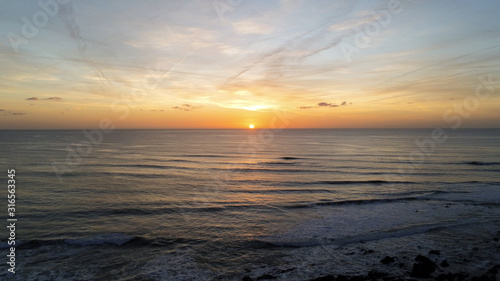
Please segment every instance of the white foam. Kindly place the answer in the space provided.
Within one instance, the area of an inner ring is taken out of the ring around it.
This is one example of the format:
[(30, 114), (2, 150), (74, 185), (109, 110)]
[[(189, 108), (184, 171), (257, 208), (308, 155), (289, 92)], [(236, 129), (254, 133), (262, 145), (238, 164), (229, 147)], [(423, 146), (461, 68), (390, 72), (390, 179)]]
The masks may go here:
[(175, 251), (162, 255), (151, 260), (142, 268), (141, 272), (145, 275), (154, 279), (154, 280), (177, 281), (206, 280), (210, 280), (216, 276), (215, 272), (212, 271), (198, 263), (194, 259), (192, 250), (188, 249), (177, 249)]
[[(387, 202), (372, 204), (318, 207), (317, 211), (322, 217), (301, 222), (286, 231), (269, 236), (259, 237), (258, 240), (278, 245), (303, 246), (330, 244), (343, 244), (420, 233), (436, 228), (476, 222), (498, 217), (498, 210), (489, 208), (483, 203), (500, 203), (500, 192), (491, 186), (482, 188), (470, 193), (453, 193), (428, 195), (426, 200), (399, 202)], [(444, 197), (452, 200), (443, 201)]]

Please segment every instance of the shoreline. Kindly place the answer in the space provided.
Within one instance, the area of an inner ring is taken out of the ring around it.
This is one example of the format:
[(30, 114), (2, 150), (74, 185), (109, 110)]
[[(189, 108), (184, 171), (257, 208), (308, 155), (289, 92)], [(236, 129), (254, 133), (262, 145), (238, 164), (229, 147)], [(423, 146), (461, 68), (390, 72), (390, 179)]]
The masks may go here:
[[(403, 237), (390, 238), (341, 246), (326, 245), (307, 248), (290, 249), (292, 258), (296, 256), (296, 260), (276, 268), (266, 266), (249, 270), (235, 279), (245, 281), (270, 280), (337, 281), (362, 281), (366, 280), (395, 281), (412, 281), (425, 280), (448, 281), (500, 281), (500, 221), (475, 225), (471, 224), (458, 227), (437, 229), (424, 233)], [(212, 280), (234, 280), (218, 278)]]

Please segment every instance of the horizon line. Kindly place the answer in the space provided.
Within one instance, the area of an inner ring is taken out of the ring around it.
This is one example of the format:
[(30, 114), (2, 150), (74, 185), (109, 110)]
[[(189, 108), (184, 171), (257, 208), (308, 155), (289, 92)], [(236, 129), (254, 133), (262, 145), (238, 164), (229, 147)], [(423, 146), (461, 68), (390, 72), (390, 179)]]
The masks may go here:
[[(450, 129), (454, 131), (457, 131), (465, 129), (489, 130), (500, 129), (500, 127), (466, 127), (457, 129), (437, 127), (405, 127), (373, 128), (365, 128), (367, 127), (359, 128), (305, 128), (301, 127), (297, 128), (269, 128), (264, 127), (260, 128), (256, 128), (252, 129), (248, 128), (116, 128), (111, 131), (133, 131), (131, 130), (138, 131), (169, 130), (237, 130), (256, 131), (265, 129), (268, 130), (333, 130), (427, 130), (440, 129), (445, 130)], [(94, 130), (99, 130), (99, 128), (32, 128), (25, 129), (25, 128), (19, 129), (0, 129), (0, 131), (71, 131)]]

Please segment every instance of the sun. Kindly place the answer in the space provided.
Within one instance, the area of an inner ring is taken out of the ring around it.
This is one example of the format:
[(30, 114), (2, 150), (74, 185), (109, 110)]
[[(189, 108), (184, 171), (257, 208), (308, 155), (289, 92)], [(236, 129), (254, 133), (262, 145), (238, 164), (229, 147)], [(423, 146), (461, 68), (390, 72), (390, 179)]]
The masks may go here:
[(254, 129), (256, 127), (252, 124), (250, 124), (249, 127), (250, 129)]

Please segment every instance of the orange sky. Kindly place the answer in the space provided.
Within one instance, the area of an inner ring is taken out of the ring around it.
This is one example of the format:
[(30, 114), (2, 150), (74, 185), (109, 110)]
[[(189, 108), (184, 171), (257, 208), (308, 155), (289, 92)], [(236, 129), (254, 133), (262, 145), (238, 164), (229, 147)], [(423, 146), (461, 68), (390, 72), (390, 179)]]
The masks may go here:
[(500, 4), (494, 0), (471, 6), (471, 1), (460, 1), (451, 6), (444, 2), (401, 1), (399, 7), (388, 7), (387, 0), (368, 3), (353, 1), (342, 3), (328, 3), (305, 1), (248, 1), (221, 14), (209, 3), (170, 3), (159, 1), (148, 6), (136, 1), (92, 4), (85, 2), (75, 5), (68, 3), (71, 13), (64, 16), (53, 15), (30, 31), (22, 19), (47, 10), (35, 3), (16, 2), (6, 7), (6, 14), (0, 26), (0, 129), (66, 129), (97, 128), (101, 119), (108, 118), (119, 128), (247, 128), (250, 123), (259, 128), (268, 128), (283, 112), (295, 116), (286, 123), (286, 128), (354, 128), (449, 127), (460, 121), (460, 127), (499, 127), (500, 122), (500, 70), (500, 27), (497, 14)]

